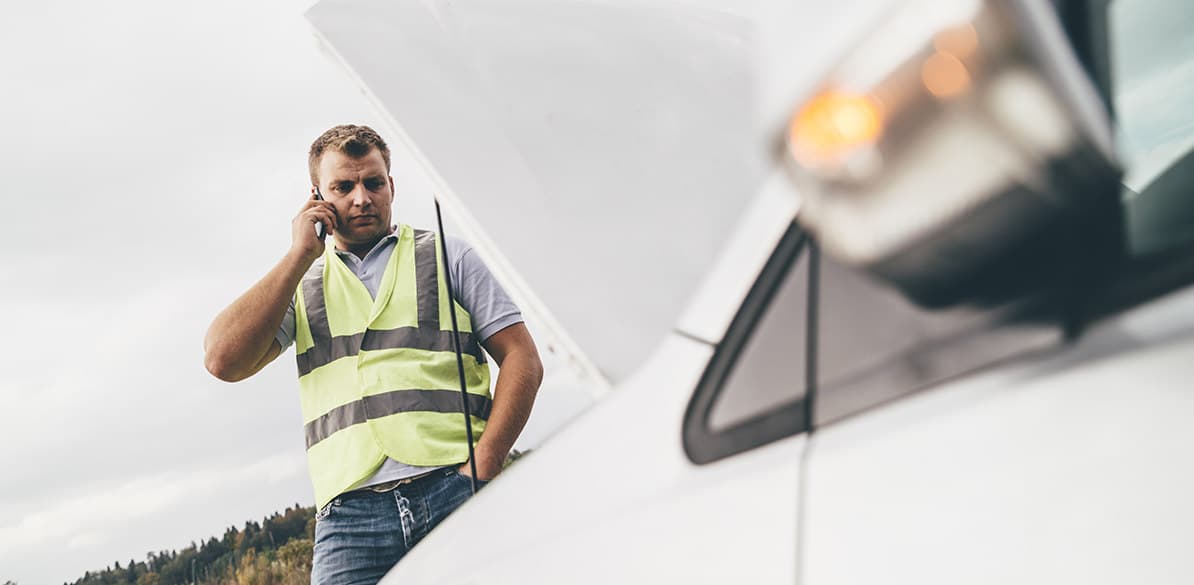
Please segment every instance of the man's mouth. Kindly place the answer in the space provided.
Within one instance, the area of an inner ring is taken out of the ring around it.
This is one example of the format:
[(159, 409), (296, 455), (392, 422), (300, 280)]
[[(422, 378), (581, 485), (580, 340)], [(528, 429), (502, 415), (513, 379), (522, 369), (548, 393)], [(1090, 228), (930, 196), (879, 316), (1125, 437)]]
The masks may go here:
[(359, 223), (369, 223), (374, 221), (378, 218), (376, 215), (361, 215), (350, 218), (349, 222), (354, 224)]

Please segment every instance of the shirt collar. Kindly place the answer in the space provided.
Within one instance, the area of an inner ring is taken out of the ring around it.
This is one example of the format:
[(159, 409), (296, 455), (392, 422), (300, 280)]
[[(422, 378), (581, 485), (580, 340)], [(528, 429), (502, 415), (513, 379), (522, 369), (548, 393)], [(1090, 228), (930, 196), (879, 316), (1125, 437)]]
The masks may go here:
[[(365, 258), (366, 258), (385, 245), (398, 239), (400, 230), (393, 224), (390, 229), (390, 233), (382, 238), (366, 253)], [(341, 250), (334, 244), (333, 249), (336, 254), (342, 258), (352, 257), (356, 260), (356, 256), (350, 251)], [(357, 260), (363, 261), (363, 258)]]

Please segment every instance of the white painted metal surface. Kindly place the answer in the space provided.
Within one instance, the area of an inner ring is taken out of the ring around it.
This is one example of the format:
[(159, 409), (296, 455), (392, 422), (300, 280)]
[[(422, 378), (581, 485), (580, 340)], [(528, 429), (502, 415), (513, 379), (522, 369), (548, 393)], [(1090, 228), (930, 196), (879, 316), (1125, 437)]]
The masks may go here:
[(1184, 534), (1194, 519), (1191, 415), (1194, 411), (1194, 289), (1106, 321), (1075, 344), (1048, 356), (1016, 361), (828, 426), (808, 444), (802, 434), (699, 467), (687, 461), (681, 443), (681, 424), (694, 388), (756, 274), (799, 205), (773, 171), (774, 141), (794, 104), (849, 45), (893, 4), (886, 0), (847, 3), (524, 0), (498, 3), (491, 0), (324, 0), (310, 14), (317, 28), (422, 156), (445, 190), (485, 224), (470, 235), (502, 251), (509, 269), (616, 387), (597, 406), (493, 483), (431, 534), (382, 582), (454, 585), (596, 583), (1190, 583), (1194, 576)]
[(1194, 405), (1194, 288), (1102, 324), (1076, 345), (1048, 358), (1021, 362), (951, 384), (819, 431), (814, 438), (806, 480), (805, 568), (802, 584), (918, 583), (1163, 584), (1190, 583), (1194, 577), (1194, 557), (1188, 554), (1188, 530), (1194, 520), (1194, 461), (1190, 456), (1194, 428), (1189, 424)]
[(484, 232), (607, 379), (625, 379), (670, 331), (690, 295), (718, 256), (732, 224), (764, 181), (769, 153), (764, 129), (754, 120), (750, 15), (756, 3), (584, 1), (571, 0), (451, 1), (328, 0), (313, 7), (308, 15), (318, 31), (399, 125), (451, 194), (484, 220)]
[(718, 260), (696, 290), (676, 325), (678, 330), (711, 343), (720, 342), (735, 314), (771, 252), (789, 226), (799, 207), (799, 198), (792, 183), (782, 170), (776, 169), (731, 231), (732, 234)]
[(671, 582), (702, 583), (791, 583), (794, 578), (797, 467), (804, 439), (797, 436), (712, 465), (697, 467), (686, 461), (679, 438), (687, 400), (711, 353), (711, 347), (681, 336), (670, 336), (646, 367), (592, 410), (537, 451), (523, 459), (434, 531), (389, 574), (384, 583), (485, 584)]
[[(398, 143), (391, 145), (392, 150), (402, 153), (395, 160), (413, 160), (419, 169), (407, 179), (425, 179), (431, 183), (429, 190), (434, 199), (440, 201), (452, 233), (468, 241), (520, 307), (548, 364), (554, 366), (545, 384), (568, 384), (580, 394), (596, 399), (609, 390), (610, 382), (580, 348), (518, 271), (512, 267), (510, 261), (457, 196), (455, 191), (426, 159), (403, 127), (333, 45), (317, 31), (323, 50), (344, 68), (351, 82), (360, 86), (362, 91), (378, 109), (379, 116), (387, 123), (386, 134), (395, 137)], [(573, 403), (578, 402), (575, 396), (564, 396), (564, 400)], [(555, 410), (572, 411), (574, 403)]]

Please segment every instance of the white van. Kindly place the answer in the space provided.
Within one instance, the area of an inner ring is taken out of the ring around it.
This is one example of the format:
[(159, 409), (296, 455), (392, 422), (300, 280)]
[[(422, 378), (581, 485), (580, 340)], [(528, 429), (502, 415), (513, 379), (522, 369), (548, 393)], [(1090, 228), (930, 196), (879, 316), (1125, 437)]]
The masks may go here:
[(1194, 583), (1194, 191), (1194, 4), (1185, 0), (874, 0), (828, 3), (791, 0), (323, 0), (308, 13), (320, 37), (421, 157), (466, 232), (524, 303), (551, 313), (579, 365), (613, 388), (597, 404), (511, 468), (423, 541), (382, 582), (454, 585), (610, 583), (993, 583)]

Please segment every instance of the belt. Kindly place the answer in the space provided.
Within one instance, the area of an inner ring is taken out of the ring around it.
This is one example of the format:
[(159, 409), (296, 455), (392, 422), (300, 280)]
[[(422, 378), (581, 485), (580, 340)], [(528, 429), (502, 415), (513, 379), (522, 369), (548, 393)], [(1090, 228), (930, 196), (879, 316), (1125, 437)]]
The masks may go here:
[(363, 487), (346, 493), (370, 491), (378, 493), (384, 493), (392, 491), (400, 486), (412, 483), (419, 480), (427, 478), (438, 473), (442, 474), (445, 470), (454, 470), (455, 466), (447, 466), (449, 467), (440, 468), (425, 472), (417, 475), (373, 485)]

